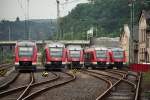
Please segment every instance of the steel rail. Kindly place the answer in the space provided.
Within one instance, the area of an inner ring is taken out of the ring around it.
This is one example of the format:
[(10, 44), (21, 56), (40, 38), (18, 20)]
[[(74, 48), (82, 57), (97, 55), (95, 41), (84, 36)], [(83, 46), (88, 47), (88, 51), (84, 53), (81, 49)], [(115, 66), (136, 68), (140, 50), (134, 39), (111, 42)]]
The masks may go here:
[(47, 87), (44, 88), (32, 93), (29, 95), (23, 98), (22, 100), (27, 100), (31, 99), (35, 97), (39, 94), (54, 88), (56, 88), (60, 86), (64, 85), (75, 80), (76, 78), (76, 76), (74, 74), (70, 73), (62, 72), (72, 77), (71, 79), (57, 84)]
[(109, 88), (102, 94), (95, 99), (98, 100), (102, 99), (102, 97), (104, 97), (109, 91), (110, 93), (110, 90), (118, 84), (125, 78), (127, 74), (125, 76), (124, 74), (122, 78), (121, 78)]
[[(127, 73), (124, 75), (124, 77), (122, 77), (122, 79), (119, 80), (118, 82), (117, 82), (110, 88), (110, 90), (109, 89), (102, 94), (102, 95), (100, 95), (99, 97), (98, 96), (96, 100), (99, 100), (102, 99), (102, 97), (104, 97), (111, 90), (111, 88), (115, 87), (117, 84), (119, 84), (120, 82), (123, 81), (133, 86), (134, 86), (134, 89), (136, 89), (136, 95), (135, 95), (135, 98), (137, 98), (138, 97), (138, 93), (139, 93), (139, 88), (136, 88), (139, 87), (139, 85), (136, 87), (136, 84), (132, 82), (129, 81), (123, 78), (127, 77), (128, 75), (130, 75), (130, 73)], [(116, 72), (108, 71), (112, 73), (116, 73)], [(110, 77), (115, 78), (116, 79), (117, 77), (112, 77), (111, 75)], [(96, 72), (97, 74), (100, 74), (100, 73)], [(133, 75), (134, 77), (135, 75)], [(137, 100), (137, 99), (134, 99)], [(140, 84), (140, 82), (139, 83)], [(119, 71), (120, 72), (120, 71)], [(132, 74), (131, 75), (132, 75)], [(108, 75), (109, 76), (109, 75)]]
[[(138, 76), (130, 73), (129, 72), (131, 71), (127, 71), (119, 70), (116, 69), (112, 71), (124, 73), (128, 73), (128, 75), (132, 75), (132, 76), (136, 77)], [(109, 71), (109, 70), (108, 69), (108, 71)]]
[[(13, 78), (2, 85), (1, 84), (0, 89), (2, 89), (8, 86), (10, 85), (8, 84), (11, 84), (13, 82), (19, 77), (20, 73), (18, 73), (14, 76), (16, 77), (13, 77)], [(1, 93), (0, 92), (0, 94), (1, 94)]]
[[(107, 79), (100, 77), (96, 75), (93, 75), (97, 73), (91, 71), (85, 70), (83, 71), (80, 72), (87, 73), (89, 75), (90, 75), (97, 78), (102, 80), (109, 84), (110, 86), (108, 87), (111, 87), (113, 85), (111, 81)], [(92, 73), (94, 74), (91, 74)]]
[(140, 72), (139, 74), (138, 81), (136, 89), (135, 99), (133, 100), (138, 100), (139, 95), (139, 91), (141, 82), (142, 73)]
[[(130, 81), (126, 79), (123, 79), (121, 80), (129, 84), (134, 86), (135, 90), (136, 88), (136, 84), (132, 82), (130, 82)], [(117, 75), (117, 70), (116, 72), (111, 71), (107, 71), (105, 72), (116, 73)], [(129, 75), (133, 75), (129, 73), (127, 73), (129, 74), (125, 73), (127, 74), (126, 77)], [(119, 71), (118, 69), (118, 72), (122, 72), (123, 71)], [(135, 76), (134, 74), (133, 76)], [(118, 73), (118, 74), (119, 74), (120, 73)], [(110, 75), (110, 77), (111, 77), (111, 76)]]
[(31, 73), (31, 80), (27, 87), (26, 88), (23, 92), (17, 99), (17, 100), (21, 100), (23, 97), (29, 90), (31, 86), (34, 82), (35, 80), (34, 75), (35, 74), (31, 72), (30, 75)]
[[(2, 70), (13, 66), (15, 65), (8, 63), (10, 64), (4, 64), (0, 65), (0, 70)], [(7, 66), (7, 67), (6, 68), (6, 66)]]
[[(8, 95), (17, 91), (22, 90), (28, 87), (28, 85), (24, 85), (26, 86), (23, 86), (16, 88), (6, 91), (0, 93), (0, 96)], [(31, 87), (39, 86), (39, 85), (48, 83), (56, 80), (60, 78), (60, 76), (52, 72), (55, 76), (55, 77), (49, 80), (44, 81), (36, 83), (31, 84)]]

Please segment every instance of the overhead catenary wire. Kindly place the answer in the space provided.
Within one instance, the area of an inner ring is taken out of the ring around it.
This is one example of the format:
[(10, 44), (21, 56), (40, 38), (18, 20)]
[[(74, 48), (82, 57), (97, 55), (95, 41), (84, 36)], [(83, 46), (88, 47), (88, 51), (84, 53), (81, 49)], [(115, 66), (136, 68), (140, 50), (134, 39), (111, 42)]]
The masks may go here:
[(30, 0), (24, 0), (24, 8), (23, 6), (23, 2), (22, 4), (23, 0), (17, 0), (19, 5), (20, 5), (20, 7), (22, 11), (25, 18), (25, 24), (24, 22), (25, 26), (25, 30), (24, 39), (30, 39), (31, 37), (30, 36), (30, 32), (29, 19), (29, 7), (30, 5), (29, 4)]

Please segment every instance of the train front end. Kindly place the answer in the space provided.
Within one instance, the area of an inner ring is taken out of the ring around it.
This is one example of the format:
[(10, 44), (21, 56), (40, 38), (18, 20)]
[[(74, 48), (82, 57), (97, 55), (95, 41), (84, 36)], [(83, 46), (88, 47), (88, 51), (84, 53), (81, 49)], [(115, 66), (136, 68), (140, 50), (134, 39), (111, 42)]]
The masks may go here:
[(119, 68), (119, 69), (123, 67), (124, 66), (126, 66), (126, 57), (125, 50), (124, 50), (120, 48), (113, 48), (111, 51), (111, 66), (113, 66)]
[(95, 56), (96, 59), (96, 66), (94, 67), (103, 68), (107, 68), (109, 65), (109, 53), (107, 48), (102, 47), (99, 47), (95, 48), (95, 52), (94, 50), (96, 57)]
[(20, 41), (16, 43), (15, 50), (15, 69), (18, 70), (36, 70), (37, 58), (37, 47), (35, 42), (29, 41)]
[(69, 68), (79, 68), (83, 67), (84, 61), (83, 54), (83, 50), (80, 45), (69, 45), (67, 48), (67, 64)]
[(45, 58), (44, 65), (46, 69), (60, 69), (65, 67), (66, 63), (66, 49), (64, 44), (60, 43), (49, 43), (51, 44), (47, 44), (45, 48), (45, 55), (44, 53), (45, 57), (43, 58)]

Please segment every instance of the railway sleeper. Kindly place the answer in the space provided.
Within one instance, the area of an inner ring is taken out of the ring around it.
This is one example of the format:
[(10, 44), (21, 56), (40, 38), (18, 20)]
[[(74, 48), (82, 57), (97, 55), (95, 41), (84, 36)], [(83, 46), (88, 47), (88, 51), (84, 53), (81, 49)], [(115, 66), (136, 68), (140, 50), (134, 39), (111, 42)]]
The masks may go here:
[(114, 92), (110, 94), (113, 96), (130, 96), (135, 94), (131, 92), (125, 92), (127, 93), (123, 92)]
[(125, 96), (119, 95), (121, 96), (111, 96), (106, 99), (108, 100), (133, 100), (133, 97), (129, 96)]

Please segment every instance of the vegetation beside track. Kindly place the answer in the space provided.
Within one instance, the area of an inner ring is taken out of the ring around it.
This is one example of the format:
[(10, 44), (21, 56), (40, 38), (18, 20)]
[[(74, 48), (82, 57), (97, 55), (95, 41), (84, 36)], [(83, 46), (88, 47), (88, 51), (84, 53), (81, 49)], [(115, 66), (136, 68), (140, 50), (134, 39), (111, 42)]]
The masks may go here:
[(143, 73), (143, 80), (145, 83), (149, 83), (150, 85), (150, 70), (149, 72)]
[(142, 92), (144, 92), (144, 97), (148, 99), (149, 100), (150, 98), (150, 70), (149, 72), (143, 73), (142, 87)]

